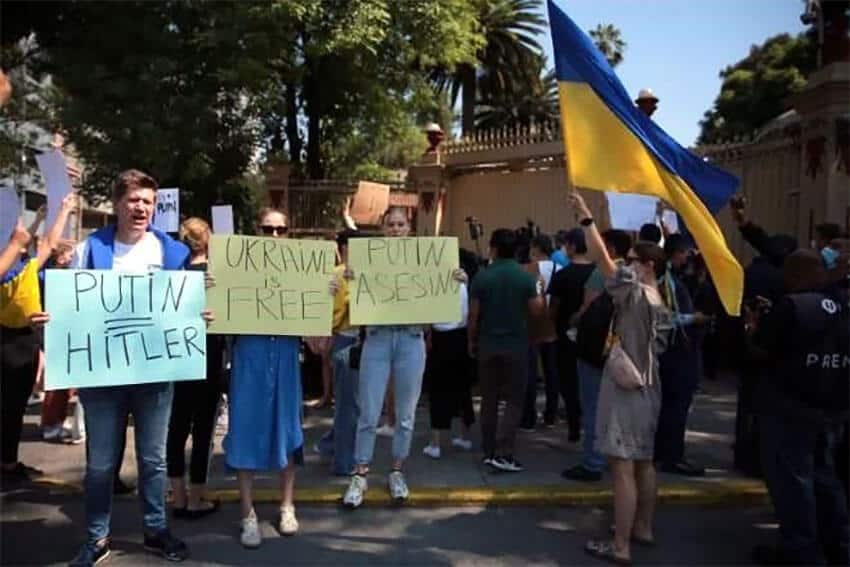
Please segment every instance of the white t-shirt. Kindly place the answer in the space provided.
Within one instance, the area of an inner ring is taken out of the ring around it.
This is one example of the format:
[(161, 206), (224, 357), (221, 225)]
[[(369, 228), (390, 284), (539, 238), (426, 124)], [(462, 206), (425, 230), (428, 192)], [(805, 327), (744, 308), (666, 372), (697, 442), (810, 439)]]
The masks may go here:
[[(562, 267), (549, 260), (538, 261), (538, 270), (543, 280), (541, 293), (543, 293), (550, 288), (549, 287), (552, 278), (555, 272), (559, 271)], [(548, 305), (550, 301), (550, 295), (546, 293), (546, 304)]]
[[(126, 272), (146, 272), (160, 270), (163, 266), (163, 247), (159, 239), (151, 232), (146, 232), (142, 239), (130, 246), (115, 239), (112, 270)], [(75, 269), (84, 269), (88, 252), (88, 238), (81, 243), (77, 245), (71, 267)]]
[(461, 321), (450, 323), (441, 323), (433, 324), (432, 326), (434, 330), (444, 332), (466, 327), (467, 323), (469, 307), (468, 302), (468, 292), (466, 283), (461, 283), (460, 286), (461, 312)]

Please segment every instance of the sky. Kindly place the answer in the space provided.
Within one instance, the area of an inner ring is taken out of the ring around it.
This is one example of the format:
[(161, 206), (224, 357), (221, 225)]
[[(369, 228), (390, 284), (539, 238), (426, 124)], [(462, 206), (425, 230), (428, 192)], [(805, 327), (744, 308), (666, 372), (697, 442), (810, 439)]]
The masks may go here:
[[(616, 68), (616, 72), (627, 91), (635, 97), (640, 89), (650, 87), (660, 100), (658, 110), (652, 118), (670, 135), (685, 146), (693, 145), (699, 133), (699, 120), (712, 105), (721, 88), (719, 71), (747, 56), (751, 46), (779, 33), (796, 34), (805, 30), (798, 17), (804, 10), (803, 0), (554, 0), (585, 31), (595, 28), (597, 24), (613, 24), (621, 30), (621, 36), (627, 44), (623, 62)], [(551, 38), (547, 27), (546, 34), (540, 41), (546, 52), (550, 67), (553, 61)]]

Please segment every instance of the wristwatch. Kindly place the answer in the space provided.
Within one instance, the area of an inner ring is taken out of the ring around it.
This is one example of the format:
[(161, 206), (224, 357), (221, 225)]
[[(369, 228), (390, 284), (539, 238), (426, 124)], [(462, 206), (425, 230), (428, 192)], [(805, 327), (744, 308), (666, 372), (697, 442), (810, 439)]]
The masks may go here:
[(592, 217), (589, 217), (582, 219), (579, 224), (584, 227), (588, 227), (594, 223), (594, 219)]

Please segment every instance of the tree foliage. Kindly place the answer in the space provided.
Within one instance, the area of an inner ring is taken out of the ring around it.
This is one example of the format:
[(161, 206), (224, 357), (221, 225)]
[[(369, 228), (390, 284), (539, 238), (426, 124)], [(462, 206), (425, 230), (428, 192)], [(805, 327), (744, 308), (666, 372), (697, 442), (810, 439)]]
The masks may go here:
[(597, 27), (588, 32), (593, 41), (596, 46), (605, 57), (612, 68), (616, 68), (623, 60), (627, 44), (622, 38), (620, 30), (612, 24), (598, 24)]
[(809, 34), (792, 35), (782, 34), (770, 38), (760, 45), (751, 47), (750, 52), (744, 59), (722, 70), (719, 75), (723, 80), (720, 93), (717, 97), (712, 108), (706, 112), (700, 124), (701, 128), (699, 143), (711, 143), (749, 134), (789, 108), (788, 97), (802, 89), (806, 82), (806, 77), (816, 68), (816, 46)]

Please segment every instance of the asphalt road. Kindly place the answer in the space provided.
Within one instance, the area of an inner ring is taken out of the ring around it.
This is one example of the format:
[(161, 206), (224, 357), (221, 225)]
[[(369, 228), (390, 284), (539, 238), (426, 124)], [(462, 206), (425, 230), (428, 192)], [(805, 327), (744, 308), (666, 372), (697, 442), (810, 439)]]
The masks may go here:
[[(603, 565), (583, 554), (585, 540), (605, 533), (610, 517), (603, 509), (586, 507), (572, 508), (557, 507), (366, 508), (351, 512), (330, 506), (299, 508), (300, 534), (287, 539), (278, 534), (275, 527), (276, 506), (263, 504), (258, 510), (265, 541), (259, 550), (243, 550), (238, 542), (238, 506), (228, 503), (215, 515), (194, 523), (173, 522), (173, 531), (188, 542), (193, 556), (187, 565), (354, 565), (358, 564), (417, 565), (548, 565), (552, 564)], [(634, 548), (635, 564), (652, 565), (748, 565), (752, 545), (774, 541), (775, 527), (769, 510), (757, 508), (670, 505), (659, 508), (657, 526), (658, 546), (652, 549)], [(36, 490), (5, 494), (0, 501), (0, 565), (42, 565), (65, 564), (74, 555), (83, 533), (83, 508), (80, 496)], [(113, 553), (106, 565), (146, 565), (167, 564), (142, 550), (139, 505), (133, 497), (116, 499), (113, 520)]]

